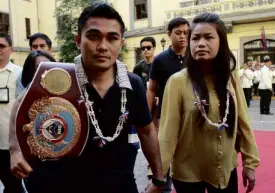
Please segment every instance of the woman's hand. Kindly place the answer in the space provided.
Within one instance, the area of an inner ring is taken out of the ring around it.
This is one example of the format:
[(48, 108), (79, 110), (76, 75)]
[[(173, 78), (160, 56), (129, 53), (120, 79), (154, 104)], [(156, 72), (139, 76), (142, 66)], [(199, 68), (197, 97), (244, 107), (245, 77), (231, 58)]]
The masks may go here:
[(243, 181), (244, 187), (247, 187), (246, 193), (248, 193), (252, 191), (254, 189), (255, 185), (255, 170), (249, 168), (245, 168), (244, 166), (242, 174), (243, 178)]

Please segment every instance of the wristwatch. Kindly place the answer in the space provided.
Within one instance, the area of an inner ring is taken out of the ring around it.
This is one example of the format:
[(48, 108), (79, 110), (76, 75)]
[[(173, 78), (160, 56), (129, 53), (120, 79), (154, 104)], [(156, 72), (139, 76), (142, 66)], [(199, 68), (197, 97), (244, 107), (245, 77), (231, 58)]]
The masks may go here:
[(163, 179), (165, 180), (162, 180), (156, 179), (153, 175), (152, 180), (152, 184), (154, 184), (156, 186), (164, 186), (166, 183), (166, 178)]

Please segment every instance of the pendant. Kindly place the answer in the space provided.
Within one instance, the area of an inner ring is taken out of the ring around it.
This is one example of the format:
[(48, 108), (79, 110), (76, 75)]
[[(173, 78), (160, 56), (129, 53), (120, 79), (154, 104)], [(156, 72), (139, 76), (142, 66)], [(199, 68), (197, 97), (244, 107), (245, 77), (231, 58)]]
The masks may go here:
[(99, 137), (100, 136), (96, 136), (92, 139), (95, 140), (99, 140), (98, 145), (98, 147), (103, 148), (107, 143), (107, 141), (106, 140)]
[(103, 139), (100, 139), (98, 145), (101, 149), (102, 148), (106, 145), (107, 141)]
[(79, 106), (86, 101), (85, 100), (85, 99), (82, 95), (77, 101), (77, 102)]
[(222, 124), (218, 127), (218, 131), (220, 131), (224, 128), (228, 128), (228, 124), (224, 123), (226, 124)]
[(126, 121), (128, 118), (129, 113), (127, 110), (126, 112), (122, 114), (119, 118), (120, 121), (126, 122)]

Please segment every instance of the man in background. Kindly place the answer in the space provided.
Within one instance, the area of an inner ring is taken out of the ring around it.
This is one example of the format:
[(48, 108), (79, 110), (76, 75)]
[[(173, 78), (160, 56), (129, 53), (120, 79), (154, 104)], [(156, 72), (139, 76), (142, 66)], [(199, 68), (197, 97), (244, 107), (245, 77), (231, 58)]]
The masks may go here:
[(142, 53), (143, 59), (140, 61), (138, 63), (134, 68), (133, 73), (137, 74), (142, 80), (144, 84), (145, 88), (147, 88), (147, 84), (149, 80), (149, 76), (151, 65), (154, 59), (154, 55), (155, 51), (156, 43), (155, 39), (152, 37), (144, 37), (140, 42), (140, 46)]
[(21, 193), (23, 189), (22, 188), (21, 181), (11, 174), (11, 170), (10, 163), (9, 140), (9, 122), (11, 110), (12, 107), (10, 102), (15, 99), (16, 85), (16, 80), (19, 74), (23, 70), (20, 66), (13, 64), (10, 60), (10, 56), (13, 51), (12, 45), (12, 41), (9, 35), (3, 34), (5, 33), (0, 33), (0, 180), (4, 186), (4, 193)]
[(264, 59), (264, 65), (261, 70), (261, 79), (259, 85), (259, 93), (261, 98), (260, 99), (260, 113), (266, 115), (274, 115), (274, 114), (270, 112), (270, 108), (272, 93), (272, 73), (270, 69), (271, 64), (272, 64), (269, 56), (265, 56)]

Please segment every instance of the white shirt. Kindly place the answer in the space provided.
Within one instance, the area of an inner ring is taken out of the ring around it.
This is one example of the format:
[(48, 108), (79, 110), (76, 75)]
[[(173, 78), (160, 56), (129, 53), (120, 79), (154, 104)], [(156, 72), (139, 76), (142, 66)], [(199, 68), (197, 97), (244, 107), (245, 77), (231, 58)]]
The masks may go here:
[(254, 73), (254, 83), (259, 83), (261, 79), (261, 70), (255, 70)]
[(264, 65), (261, 70), (261, 79), (259, 85), (259, 87), (258, 88), (263, 90), (266, 89), (272, 90), (272, 73), (269, 68), (265, 65)]
[[(12, 107), (12, 101), (14, 101), (16, 92), (16, 81), (19, 74), (22, 70), (22, 67), (21, 67), (10, 62), (2, 69), (0, 69), (0, 88), (5, 88), (6, 86), (9, 90), (9, 103), (5, 104), (0, 103), (0, 149), (4, 150), (8, 150), (9, 148), (9, 125), (10, 115)], [(8, 97), (3, 93), (6, 93), (6, 89), (0, 89), (0, 98), (2, 99)]]
[(272, 73), (273, 77), (272, 82), (272, 84), (275, 84), (275, 70), (273, 70)]
[(249, 69), (243, 70), (245, 69), (241, 69), (239, 72), (240, 80), (241, 80), (241, 84), (242, 88), (251, 88), (252, 84), (253, 86), (252, 80), (253, 82), (254, 75), (253, 71)]

